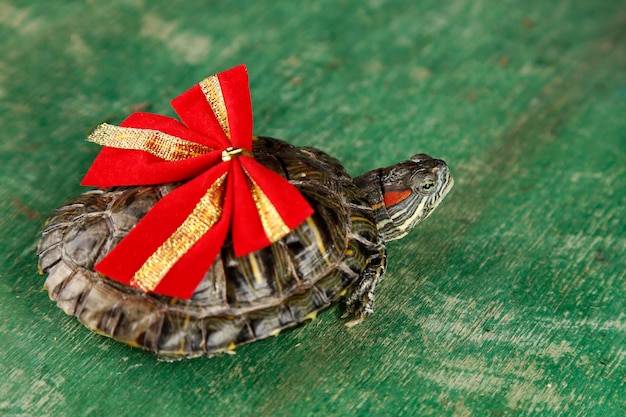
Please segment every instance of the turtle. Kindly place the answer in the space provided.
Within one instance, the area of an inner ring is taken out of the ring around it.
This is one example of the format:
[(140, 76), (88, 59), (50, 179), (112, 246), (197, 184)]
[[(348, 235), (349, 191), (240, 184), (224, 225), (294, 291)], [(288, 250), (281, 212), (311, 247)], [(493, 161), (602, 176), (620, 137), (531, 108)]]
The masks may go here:
[(385, 274), (387, 262), (386, 242), (403, 237), (435, 209), (453, 186), (453, 179), (446, 162), (421, 153), (393, 166), (372, 170), (353, 179), (337, 159), (314, 147), (298, 147), (281, 140), (267, 137), (253, 137), (253, 156), (259, 162), (285, 178), (298, 189), (315, 210), (314, 214), (283, 238), (265, 248), (241, 257), (235, 256), (230, 237), (226, 239), (219, 254), (190, 299), (181, 299), (144, 291), (115, 281), (94, 271), (94, 265), (120, 241), (160, 198), (184, 182), (144, 186), (126, 186), (89, 190), (55, 211), (43, 230), (38, 252), (40, 272), (48, 274), (44, 286), (57, 306), (92, 330), (126, 344), (152, 352), (162, 361), (230, 353), (243, 344), (264, 339), (314, 319), (318, 313), (336, 302), (343, 302), (345, 324), (350, 327), (362, 322), (373, 310), (376, 287)]

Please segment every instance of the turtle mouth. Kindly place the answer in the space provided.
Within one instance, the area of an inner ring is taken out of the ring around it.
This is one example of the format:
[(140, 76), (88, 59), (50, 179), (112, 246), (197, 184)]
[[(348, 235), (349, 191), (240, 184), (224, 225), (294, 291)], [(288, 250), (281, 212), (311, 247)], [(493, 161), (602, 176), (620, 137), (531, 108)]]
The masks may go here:
[(454, 179), (449, 172), (446, 173), (445, 184), (446, 184), (443, 188), (440, 193), (439, 199), (443, 199), (450, 191), (454, 185)]
[(432, 209), (427, 212), (423, 219), (424, 220), (430, 216), (440, 204), (441, 200), (445, 198), (450, 191), (454, 185), (454, 179), (451, 175), (449, 171), (446, 171), (444, 179), (444, 186), (438, 193), (434, 195), (433, 200), (434, 204), (432, 205)]

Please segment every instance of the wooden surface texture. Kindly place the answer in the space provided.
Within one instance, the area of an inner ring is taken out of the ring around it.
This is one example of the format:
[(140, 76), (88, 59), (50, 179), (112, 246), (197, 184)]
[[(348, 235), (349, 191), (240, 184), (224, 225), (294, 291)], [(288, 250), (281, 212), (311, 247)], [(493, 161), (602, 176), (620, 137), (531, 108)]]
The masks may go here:
[[(384, 1), (152, 1), (132, 0), (42, 1), (0, 0), (0, 416), (232, 416), (625, 416), (626, 407), (626, 2), (616, 0), (514, 0)], [(255, 133), (282, 138), (295, 144), (319, 147), (341, 160), (352, 175), (391, 164), (422, 151), (448, 161), (457, 184), (440, 209), (408, 237), (389, 244), (389, 272), (379, 288), (375, 315), (351, 330), (342, 324), (340, 307), (331, 308), (306, 327), (238, 349), (236, 355), (171, 363), (159, 362), (149, 355), (93, 333), (50, 303), (36, 266), (36, 247), (41, 228), (54, 209), (83, 190), (78, 184), (99, 149), (83, 139), (101, 121), (117, 123), (136, 109), (172, 115), (167, 101), (204, 77), (241, 63), (249, 67), (255, 117)]]

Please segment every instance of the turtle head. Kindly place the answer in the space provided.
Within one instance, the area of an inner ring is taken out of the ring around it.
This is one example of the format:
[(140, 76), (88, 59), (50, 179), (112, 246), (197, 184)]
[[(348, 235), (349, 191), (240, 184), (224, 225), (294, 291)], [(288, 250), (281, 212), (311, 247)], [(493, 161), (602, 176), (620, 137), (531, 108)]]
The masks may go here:
[(405, 161), (392, 166), (367, 173), (358, 178), (357, 182), (368, 194), (375, 212), (376, 221), (381, 237), (386, 241), (400, 238), (404, 236), (415, 226), (427, 217), (437, 207), (453, 186), (454, 182), (449, 169), (444, 161), (432, 158), (424, 154), (418, 154)]

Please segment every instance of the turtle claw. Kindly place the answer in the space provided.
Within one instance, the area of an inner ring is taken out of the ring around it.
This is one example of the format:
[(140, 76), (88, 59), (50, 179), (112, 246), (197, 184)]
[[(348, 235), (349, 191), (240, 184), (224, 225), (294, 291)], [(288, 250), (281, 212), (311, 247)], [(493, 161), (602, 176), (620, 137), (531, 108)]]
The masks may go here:
[[(368, 313), (356, 316), (344, 323), (347, 328), (351, 328), (361, 323), (367, 318), (368, 314), (366, 314)], [(346, 314), (342, 315), (342, 318), (347, 318), (348, 316), (349, 315)]]
[(345, 324), (349, 329), (359, 324), (369, 316), (373, 311), (375, 296), (375, 287), (384, 274), (386, 263), (386, 254), (384, 245), (380, 243), (379, 250), (379, 256), (370, 259), (361, 276), (347, 291), (346, 304), (346, 309), (341, 318), (350, 318)]
[(346, 327), (351, 328), (363, 322), (373, 311), (373, 293), (369, 293), (364, 299), (360, 299), (358, 303), (352, 304), (348, 304), (346, 310), (341, 317), (343, 319), (350, 318), (345, 324)]
[(351, 328), (361, 323), (364, 320), (359, 318), (360, 319), (354, 319), (349, 321), (345, 323), (345, 325), (347, 328)]

